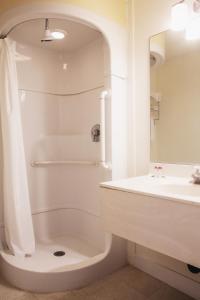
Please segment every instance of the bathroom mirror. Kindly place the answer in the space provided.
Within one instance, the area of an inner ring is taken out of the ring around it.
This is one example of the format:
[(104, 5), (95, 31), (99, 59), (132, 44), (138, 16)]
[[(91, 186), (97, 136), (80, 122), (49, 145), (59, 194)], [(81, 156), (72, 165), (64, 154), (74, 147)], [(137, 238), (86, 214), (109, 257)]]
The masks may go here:
[(150, 40), (150, 88), (151, 126), (151, 162), (160, 162), (181, 164), (189, 164), (200, 163), (200, 40), (187, 40), (184, 32), (177, 32), (169, 30), (154, 36)]

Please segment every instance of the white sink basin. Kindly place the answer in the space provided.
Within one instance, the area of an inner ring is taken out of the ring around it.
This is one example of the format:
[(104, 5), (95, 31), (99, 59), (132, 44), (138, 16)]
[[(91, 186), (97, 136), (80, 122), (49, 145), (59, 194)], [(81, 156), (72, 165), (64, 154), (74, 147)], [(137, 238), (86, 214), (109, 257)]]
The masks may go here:
[(189, 204), (193, 204), (200, 205), (200, 185), (196, 185), (192, 183), (190, 178), (172, 177), (166, 177), (160, 178), (149, 176), (144, 176), (132, 178), (116, 181), (104, 183), (101, 184), (102, 187), (125, 191), (133, 193), (140, 193), (146, 195), (150, 195), (156, 197), (160, 197), (170, 199), (176, 201), (181, 201)]
[(104, 183), (101, 184), (102, 190), (102, 217), (107, 231), (164, 254), (175, 258), (189, 264), (200, 267), (200, 230), (200, 185), (195, 185), (190, 182), (190, 178), (167, 177), (163, 178), (157, 178), (150, 176), (145, 176)]

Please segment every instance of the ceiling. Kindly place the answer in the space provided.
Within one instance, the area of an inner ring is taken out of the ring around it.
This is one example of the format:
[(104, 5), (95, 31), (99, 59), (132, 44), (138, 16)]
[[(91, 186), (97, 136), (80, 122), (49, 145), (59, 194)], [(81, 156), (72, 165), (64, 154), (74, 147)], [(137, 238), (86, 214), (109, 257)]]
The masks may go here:
[(60, 29), (66, 31), (67, 33), (66, 37), (62, 40), (59, 40), (45, 43), (41, 43), (41, 39), (43, 38), (44, 32), (45, 23), (45, 19), (35, 19), (37, 20), (28, 21), (21, 24), (16, 27), (9, 35), (13, 39), (22, 44), (26, 44), (42, 48), (47, 48), (54, 51), (60, 51), (58, 52), (65, 51), (70, 52), (78, 49), (96, 39), (102, 36), (100, 32), (88, 26), (72, 21), (68, 20), (56, 19), (49, 19), (49, 29)]

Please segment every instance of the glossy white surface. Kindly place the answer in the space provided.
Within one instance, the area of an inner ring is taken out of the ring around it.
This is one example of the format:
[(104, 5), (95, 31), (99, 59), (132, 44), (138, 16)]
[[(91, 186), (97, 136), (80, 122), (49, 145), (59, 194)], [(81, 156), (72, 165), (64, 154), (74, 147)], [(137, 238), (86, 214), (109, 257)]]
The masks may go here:
[[(103, 34), (107, 43), (104, 48), (105, 56), (105, 65), (104, 76), (106, 89), (112, 89), (112, 94), (107, 106), (107, 110), (109, 118), (109, 124), (107, 124), (108, 138), (112, 145), (109, 146), (112, 152), (112, 178), (116, 179), (127, 176), (127, 111), (127, 106), (128, 102), (126, 98), (127, 86), (127, 39), (126, 28), (121, 26), (116, 23), (109, 20), (88, 10), (83, 9), (76, 5), (75, 6), (66, 4), (54, 4), (50, 3), (46, 5), (41, 5), (41, 3), (28, 3), (28, 4), (12, 9), (1, 15), (0, 26), (0, 32), (7, 32), (14, 26), (21, 22), (38, 18), (57, 18), (74, 20), (97, 29)], [(115, 145), (119, 145), (116, 148)]]
[[(9, 253), (3, 252), (2, 253), (3, 258), (12, 265), (22, 270), (38, 272), (57, 272), (66, 270), (79, 269), (84, 265), (92, 265), (90, 258), (94, 258), (95, 262), (102, 260), (106, 256), (110, 249), (111, 243), (111, 236), (106, 236), (103, 229), (101, 218), (92, 214), (76, 209), (56, 209), (58, 210), (35, 214), (33, 218), (34, 229), (36, 241), (36, 252), (29, 258), (10, 255)], [(66, 255), (62, 257), (54, 257), (53, 252), (62, 250), (66, 252)]]
[[(115, 91), (121, 82), (120, 91), (124, 92), (125, 82), (123, 78), (113, 77), (111, 70), (109, 48), (103, 36), (70, 53), (66, 52), (61, 54), (49, 49), (43, 49), (28, 45), (18, 45), (18, 50), (33, 59), (26, 61), (22, 61), (17, 64), (18, 70), (21, 100), (22, 119), (24, 132), (25, 147), (32, 212), (35, 225), (35, 234), (37, 242), (36, 254), (28, 260), (12, 257), (5, 252), (1, 253), (3, 273), (7, 280), (18, 287), (34, 291), (47, 292), (77, 288), (108, 273), (113, 271), (125, 263), (125, 242), (118, 242), (113, 247), (111, 234), (108, 239), (101, 222), (100, 213), (100, 201), (99, 182), (110, 179), (112, 175), (110, 170), (105, 170), (102, 166), (74, 165), (60, 165), (44, 168), (34, 168), (29, 164), (34, 160), (78, 160), (97, 161), (101, 160), (101, 143), (92, 143), (91, 134), (91, 129), (94, 124), (99, 124), (101, 120), (101, 108), (100, 95), (103, 90), (110, 90), (112, 84), (115, 110), (111, 109), (111, 95), (106, 101), (106, 158), (111, 159), (111, 115), (118, 113), (118, 100), (121, 101), (122, 97)], [(51, 255), (52, 249), (56, 246), (69, 247), (70, 255), (61, 261), (53, 259)], [(75, 93), (75, 95), (59, 95)], [(122, 123), (116, 125), (121, 127)], [(120, 170), (118, 165), (116, 170)]]
[(200, 186), (191, 184), (189, 178), (179, 178), (173, 177), (159, 178), (153, 178), (149, 176), (132, 178), (102, 184), (102, 213), (106, 230), (136, 243), (184, 262), (200, 267), (200, 258), (199, 249), (200, 235), (198, 229), (200, 225)]
[(146, 175), (148, 176), (143, 176), (116, 181), (101, 184), (102, 187), (120, 190), (129, 192), (142, 194), (156, 197), (170, 199), (173, 201), (180, 201), (186, 204), (190, 204), (199, 205), (200, 203), (200, 185), (194, 184), (192, 183), (192, 179), (188, 177), (189, 178), (167, 176), (163, 177), (154, 177), (154, 175)]
[[(102, 222), (101, 218), (77, 209), (59, 209), (54, 211), (35, 214), (33, 217), (36, 240), (36, 251), (32, 257), (19, 257), (11, 255), (5, 251), (1, 251), (1, 270), (4, 276), (12, 285), (25, 290), (41, 292), (48, 292), (63, 291), (70, 289), (79, 288), (117, 269), (125, 264), (125, 248), (122, 242), (117, 238), (112, 238), (110, 234), (105, 235), (102, 226)], [(53, 252), (62, 250), (66, 252), (66, 255), (61, 257), (54, 257)]]
[[(74, 166), (70, 165), (35, 169), (30, 165), (32, 161), (53, 160), (74, 160), (101, 161), (101, 149), (100, 143), (93, 143), (91, 139), (90, 132), (93, 125), (100, 123), (100, 94), (103, 88), (97, 88), (96, 90), (85, 93), (72, 96), (48, 95), (41, 92), (63, 93), (78, 93), (83, 90), (87, 89), (91, 89), (104, 84), (104, 42), (103, 37), (94, 40), (85, 46), (75, 51), (70, 55), (65, 51), (62, 56), (54, 51), (34, 47), (25, 44), (23, 48), (23, 53), (32, 57), (32, 60), (27, 62), (20, 62), (17, 64), (20, 88), (26, 92), (21, 105), (22, 119), (24, 135), (25, 149), (30, 193), (32, 212), (33, 214), (39, 212), (61, 208), (75, 208), (90, 212), (96, 215), (100, 214), (99, 208), (100, 204), (98, 183), (112, 177), (100, 167), (78, 165)], [(68, 65), (67, 70), (63, 70), (63, 64), (65, 61)], [(27, 92), (27, 88), (42, 93)]]

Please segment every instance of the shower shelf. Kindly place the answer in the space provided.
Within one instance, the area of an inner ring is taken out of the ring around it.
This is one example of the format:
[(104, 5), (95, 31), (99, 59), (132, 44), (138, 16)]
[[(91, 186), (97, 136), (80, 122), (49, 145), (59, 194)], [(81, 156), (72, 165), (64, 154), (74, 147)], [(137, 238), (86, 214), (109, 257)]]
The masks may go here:
[(33, 161), (32, 163), (31, 161), (31, 166), (34, 167), (41, 167), (57, 165), (83, 165), (100, 166), (106, 166), (106, 163), (102, 161)]

